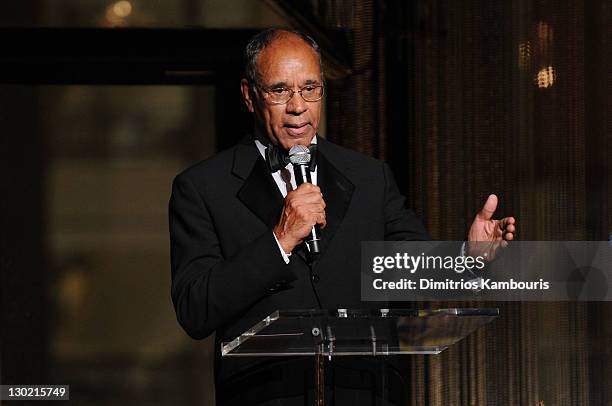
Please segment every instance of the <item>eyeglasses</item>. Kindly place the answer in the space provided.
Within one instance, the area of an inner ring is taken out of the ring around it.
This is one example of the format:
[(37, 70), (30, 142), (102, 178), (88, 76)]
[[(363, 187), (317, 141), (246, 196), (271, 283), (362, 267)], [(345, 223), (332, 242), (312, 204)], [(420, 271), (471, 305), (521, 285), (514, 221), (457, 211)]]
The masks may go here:
[[(284, 104), (289, 102), (296, 92), (296, 91), (290, 88), (282, 87), (268, 88), (258, 85), (259, 88), (265, 92), (267, 96), (266, 100), (272, 104)], [(297, 91), (305, 102), (315, 102), (321, 100), (324, 94), (324, 85), (306, 85)]]

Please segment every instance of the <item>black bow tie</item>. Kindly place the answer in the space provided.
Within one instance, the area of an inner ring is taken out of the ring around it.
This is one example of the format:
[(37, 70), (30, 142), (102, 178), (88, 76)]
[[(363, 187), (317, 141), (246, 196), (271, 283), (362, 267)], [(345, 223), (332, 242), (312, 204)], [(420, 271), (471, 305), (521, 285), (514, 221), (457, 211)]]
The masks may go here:
[[(276, 172), (286, 167), (290, 163), (289, 159), (288, 152), (281, 147), (270, 143), (266, 149), (266, 162), (269, 169), (271, 173)], [(311, 157), (310, 159), (309, 168), (312, 173), (316, 169), (317, 144), (310, 144), (308, 148), (309, 148)]]

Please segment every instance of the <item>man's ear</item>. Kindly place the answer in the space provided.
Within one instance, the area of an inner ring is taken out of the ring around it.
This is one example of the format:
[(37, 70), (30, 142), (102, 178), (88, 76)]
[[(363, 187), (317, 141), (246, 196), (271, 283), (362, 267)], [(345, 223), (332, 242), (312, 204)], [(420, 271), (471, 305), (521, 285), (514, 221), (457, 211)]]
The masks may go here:
[(249, 82), (245, 79), (243, 78), (241, 81), (241, 89), (243, 100), (249, 112), (254, 113), (254, 101), (251, 96), (252, 96), (251, 89)]

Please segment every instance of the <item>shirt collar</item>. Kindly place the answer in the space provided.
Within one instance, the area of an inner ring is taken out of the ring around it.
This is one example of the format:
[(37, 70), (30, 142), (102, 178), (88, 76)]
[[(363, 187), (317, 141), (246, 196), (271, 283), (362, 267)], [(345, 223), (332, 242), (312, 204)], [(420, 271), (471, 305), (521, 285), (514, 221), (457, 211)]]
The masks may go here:
[[(257, 148), (262, 157), (266, 160), (266, 156), (265, 151), (268, 145), (264, 145), (259, 139), (255, 138), (254, 141)], [(311, 144), (317, 144), (317, 135), (316, 135), (311, 139)]]

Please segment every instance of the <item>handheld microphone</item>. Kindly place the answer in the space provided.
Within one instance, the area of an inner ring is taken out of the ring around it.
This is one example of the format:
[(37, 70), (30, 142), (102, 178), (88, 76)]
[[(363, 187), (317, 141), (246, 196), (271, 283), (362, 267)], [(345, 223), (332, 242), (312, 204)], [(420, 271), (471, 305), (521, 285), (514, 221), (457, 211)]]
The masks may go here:
[[(295, 145), (289, 150), (288, 157), (293, 166), (296, 179), (296, 185), (298, 186), (304, 183), (312, 183), (309, 165), (311, 158), (310, 150), (306, 146), (300, 145)], [(310, 254), (315, 255), (320, 254), (320, 245), (319, 247), (321, 233), (319, 225), (315, 223), (310, 234), (305, 242), (308, 250)]]

